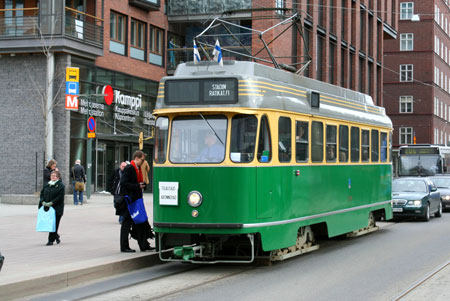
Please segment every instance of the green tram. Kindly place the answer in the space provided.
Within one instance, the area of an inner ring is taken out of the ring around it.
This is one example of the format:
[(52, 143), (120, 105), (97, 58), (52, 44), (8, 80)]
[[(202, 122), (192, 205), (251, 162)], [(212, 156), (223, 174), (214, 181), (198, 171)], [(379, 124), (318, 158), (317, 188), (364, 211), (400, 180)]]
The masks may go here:
[(223, 67), (211, 62), (187, 63), (178, 66), (174, 76), (163, 78), (160, 83), (156, 107), (154, 113), (157, 117), (155, 129), (153, 206), (155, 231), (161, 260), (200, 263), (233, 262), (251, 262), (260, 257), (281, 260), (317, 249), (315, 239), (318, 235), (332, 237), (344, 234), (356, 235), (376, 230), (375, 222), (377, 218), (392, 219), (391, 180), (392, 176), (391, 149), (392, 124), (384, 109), (374, 105), (370, 96), (253, 62), (225, 61)]

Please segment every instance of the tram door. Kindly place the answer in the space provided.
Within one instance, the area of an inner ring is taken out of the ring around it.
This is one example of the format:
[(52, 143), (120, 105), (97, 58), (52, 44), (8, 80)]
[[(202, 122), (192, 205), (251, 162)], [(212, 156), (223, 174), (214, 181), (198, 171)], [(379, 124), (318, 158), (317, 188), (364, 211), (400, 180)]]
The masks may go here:
[(97, 146), (97, 154), (96, 159), (97, 157), (96, 168), (96, 191), (105, 191), (106, 189), (106, 149), (107, 151), (106, 143), (98, 143)]

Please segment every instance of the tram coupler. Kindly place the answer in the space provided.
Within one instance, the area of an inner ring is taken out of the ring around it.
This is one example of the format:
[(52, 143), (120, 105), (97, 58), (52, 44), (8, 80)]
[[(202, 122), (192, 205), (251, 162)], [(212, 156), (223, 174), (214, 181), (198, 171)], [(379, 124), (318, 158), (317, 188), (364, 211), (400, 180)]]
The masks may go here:
[(173, 252), (174, 256), (178, 258), (182, 258), (185, 261), (189, 261), (193, 258), (197, 256), (203, 257), (202, 256), (202, 252), (205, 246), (201, 245), (199, 246), (178, 246), (173, 248)]

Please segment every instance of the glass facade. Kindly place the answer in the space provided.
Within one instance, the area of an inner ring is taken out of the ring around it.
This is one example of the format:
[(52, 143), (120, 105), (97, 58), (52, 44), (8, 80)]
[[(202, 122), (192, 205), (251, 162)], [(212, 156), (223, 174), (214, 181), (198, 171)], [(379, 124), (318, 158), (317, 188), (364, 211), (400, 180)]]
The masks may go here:
[[(155, 105), (158, 83), (151, 81), (104, 69), (81, 62), (73, 62), (72, 66), (80, 68), (80, 91), (78, 111), (71, 111), (70, 142), (70, 160), (71, 164), (78, 158), (86, 168), (86, 155), (88, 139), (92, 139), (92, 191), (108, 191), (110, 187), (110, 179), (114, 170), (123, 161), (131, 161), (133, 152), (138, 149), (138, 141), (139, 133), (143, 131), (144, 137), (152, 137), (155, 119), (151, 113)], [(87, 120), (92, 115), (96, 121), (96, 138), (87, 138)], [(153, 139), (145, 141), (144, 152), (148, 154), (148, 163), (152, 165), (151, 155), (153, 151)], [(108, 101), (104, 94), (112, 94), (112, 102)], [(109, 91), (105, 86), (111, 86)], [(151, 185), (146, 189), (151, 190)]]

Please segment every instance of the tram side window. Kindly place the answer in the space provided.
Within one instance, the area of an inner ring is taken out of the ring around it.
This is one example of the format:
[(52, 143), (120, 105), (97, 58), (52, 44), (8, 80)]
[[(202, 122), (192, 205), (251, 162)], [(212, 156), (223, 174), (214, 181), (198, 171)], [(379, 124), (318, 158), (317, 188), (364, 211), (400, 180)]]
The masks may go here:
[(234, 162), (241, 163), (247, 163), (253, 161), (255, 149), (256, 136), (257, 124), (257, 118), (252, 115), (237, 115), (232, 118), (231, 137), (230, 159)]
[(311, 135), (311, 157), (313, 162), (322, 162), (323, 160), (323, 123), (321, 122), (314, 121), (312, 122)]
[(379, 131), (377, 130), (372, 130), (371, 133), (371, 141), (372, 145), (371, 152), (371, 156), (372, 162), (378, 162), (379, 160)]
[(154, 159), (155, 163), (164, 163), (166, 159), (167, 146), (168, 136), (168, 118), (166, 117), (159, 117), (156, 122), (155, 129), (155, 140), (154, 155)]
[(279, 162), (290, 162), (291, 160), (291, 144), (292, 146), (291, 139), (292, 135), (291, 134), (291, 119), (287, 117), (281, 117), (279, 118), (278, 127), (278, 152)]
[(337, 127), (332, 125), (327, 125), (326, 128), (326, 158), (327, 162), (335, 162), (336, 160), (337, 137)]
[(268, 121), (267, 116), (262, 116), (261, 120), (259, 137), (257, 159), (258, 157), (259, 162), (270, 162), (271, 160), (272, 153), (271, 146), (271, 141), (270, 130)]
[(380, 133), (381, 143), (381, 149), (380, 156), (381, 162), (386, 162), (387, 160), (387, 133), (382, 132)]
[(344, 126), (342, 124), (339, 128), (339, 161), (342, 162), (348, 162), (348, 145), (349, 141), (348, 126)]
[(362, 162), (368, 162), (369, 160), (370, 151), (369, 136), (369, 131), (367, 130), (362, 130), (361, 135), (361, 158)]
[(358, 127), (351, 127), (351, 161), (354, 162), (359, 162), (360, 158), (359, 159), (360, 153), (360, 131)]
[(297, 121), (296, 124), (296, 161), (299, 162), (306, 162), (308, 159), (308, 148), (309, 144), (308, 135), (308, 122), (303, 122)]

